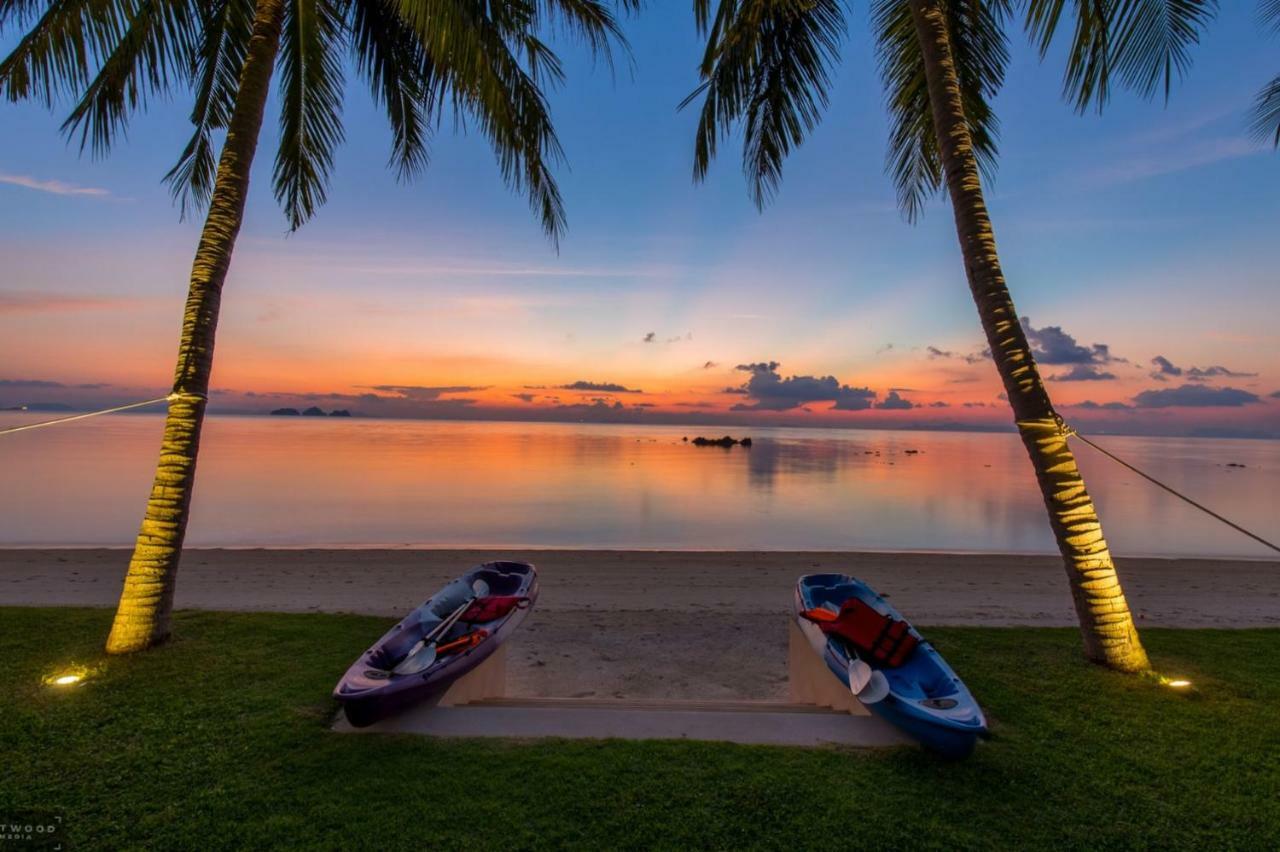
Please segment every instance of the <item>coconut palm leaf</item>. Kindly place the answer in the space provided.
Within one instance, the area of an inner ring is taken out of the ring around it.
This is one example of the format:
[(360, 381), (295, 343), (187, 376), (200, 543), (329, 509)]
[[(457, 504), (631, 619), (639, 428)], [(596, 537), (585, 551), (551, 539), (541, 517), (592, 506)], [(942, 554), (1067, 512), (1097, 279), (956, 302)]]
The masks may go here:
[(281, 136), (275, 163), (274, 178), (275, 196), (284, 209), (292, 231), (304, 223), (324, 201), (335, 149), (342, 140), (341, 105), (344, 76), (341, 62), (344, 51), (341, 42), (346, 33), (339, 7), (331, 0), (293, 0), (286, 7), (278, 70), (281, 99)]
[[(1270, 140), (1273, 146), (1280, 147), (1280, 76), (1276, 76), (1259, 92), (1250, 115), (1250, 128), (1254, 136), (1260, 141)], [(1259, 7), (1259, 22), (1265, 29), (1269, 29), (1274, 33), (1280, 32), (1280, 0), (1261, 0)]]
[(437, 113), (440, 99), (439, 76), (412, 32), (384, 0), (359, 0), (352, 5), (351, 35), (357, 73), (367, 80), (375, 101), (385, 110), (393, 135), (391, 161), (400, 179), (409, 179), (425, 168), (430, 160), (428, 145), (433, 128), (432, 116)]
[(1064, 96), (1081, 112), (1092, 104), (1101, 110), (1109, 98), (1113, 79), (1146, 98), (1162, 91), (1167, 99), (1175, 77), (1183, 75), (1191, 64), (1190, 50), (1199, 42), (1200, 34), (1217, 14), (1217, 0), (1074, 0), (1069, 7), (1065, 0), (1023, 0), (1024, 26), (1043, 57), (1048, 51), (1064, 15), (1072, 17), (1074, 28), (1064, 70)]
[(194, 77), (194, 95), (191, 121), (194, 127), (193, 135), (173, 168), (165, 175), (183, 215), (207, 205), (212, 192), (216, 166), (212, 132), (226, 127), (238, 92), (240, 71), (246, 55), (253, 15), (253, 0), (222, 0), (214, 4), (206, 3), (203, 8), (201, 37), (192, 61)]
[(0, 93), (10, 101), (36, 99), (51, 107), (59, 96), (75, 96), (88, 83), (97, 64), (111, 52), (131, 16), (132, 0), (9, 0), (0, 6), (0, 33), (12, 25), (27, 30), (16, 46), (0, 64)]
[[(877, 54), (891, 123), (887, 164), (897, 190), (899, 206), (909, 221), (917, 220), (926, 201), (941, 189), (943, 178), (921, 48), (908, 4), (903, 0), (876, 0), (872, 7), (873, 28), (877, 39)], [(995, 174), (998, 122), (990, 103), (1003, 83), (1009, 55), (1003, 24), (1004, 10), (999, 4), (962, 0), (948, 6), (952, 52), (961, 86), (961, 95), (975, 154), (985, 175)]]
[(146, 96), (167, 92), (176, 79), (189, 79), (191, 58), (199, 36), (200, 23), (197, 9), (187, 0), (140, 0), (131, 9), (124, 31), (64, 123), (63, 131), (72, 135), (79, 131), (81, 149), (90, 146), (96, 154), (105, 154), (132, 111), (144, 105)]
[(483, 2), (449, 2), (445, 0), (395, 0), (396, 11), (424, 48), (453, 107), (456, 122), (475, 124), (489, 141), (506, 184), (525, 195), (547, 234), (556, 244), (566, 225), (562, 199), (550, 168), (564, 157), (553, 127), (545, 95), (520, 59), (529, 45), (520, 37), (535, 16), (532, 3), (508, 3), (490, 16)]
[(846, 26), (843, 5), (839, 0), (721, 0), (712, 18), (709, 0), (695, 0), (695, 14), (700, 32), (707, 36), (707, 45), (699, 71), (703, 83), (680, 104), (682, 108), (703, 97), (695, 138), (694, 179), (703, 180), (719, 143), (740, 119), (744, 125), (743, 168), (754, 203), (762, 208), (777, 192), (785, 159), (817, 125), (827, 104), (831, 69), (837, 61)]

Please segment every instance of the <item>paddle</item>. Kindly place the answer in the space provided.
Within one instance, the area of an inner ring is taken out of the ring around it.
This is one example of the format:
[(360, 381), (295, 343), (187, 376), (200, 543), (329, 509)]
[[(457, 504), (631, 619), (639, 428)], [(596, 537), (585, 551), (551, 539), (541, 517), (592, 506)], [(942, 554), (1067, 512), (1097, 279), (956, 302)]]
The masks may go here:
[(864, 704), (875, 703), (882, 700), (888, 695), (890, 690), (887, 678), (880, 672), (875, 670), (860, 658), (855, 657), (849, 661), (848, 670), (849, 684), (852, 693)]
[(437, 643), (454, 625), (467, 609), (479, 598), (488, 594), (489, 586), (482, 580), (476, 580), (472, 585), (472, 594), (438, 625), (427, 633), (392, 670), (394, 674), (409, 675), (421, 672), (434, 663), (437, 657)]

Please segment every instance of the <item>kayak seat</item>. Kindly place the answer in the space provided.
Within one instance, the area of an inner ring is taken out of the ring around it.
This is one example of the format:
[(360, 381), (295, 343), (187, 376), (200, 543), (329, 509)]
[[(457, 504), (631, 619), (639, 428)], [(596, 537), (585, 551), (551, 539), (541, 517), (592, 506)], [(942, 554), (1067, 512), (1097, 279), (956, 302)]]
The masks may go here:
[(843, 601), (838, 612), (822, 608), (806, 610), (803, 616), (818, 625), (825, 634), (839, 636), (847, 641), (864, 660), (879, 667), (890, 668), (902, 665), (920, 643), (906, 622), (883, 614), (856, 597), (850, 597)]

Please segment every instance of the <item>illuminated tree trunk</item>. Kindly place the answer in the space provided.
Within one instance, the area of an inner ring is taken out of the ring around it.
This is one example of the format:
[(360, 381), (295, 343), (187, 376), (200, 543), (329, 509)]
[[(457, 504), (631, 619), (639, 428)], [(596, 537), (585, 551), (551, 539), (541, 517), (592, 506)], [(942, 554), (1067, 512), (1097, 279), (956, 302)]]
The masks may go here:
[(1092, 502), (1067, 441), (1066, 434), (1041, 379), (1002, 273), (991, 223), (986, 207), (949, 40), (944, 0), (908, 0), (921, 46), (938, 144), (969, 283), (988, 342), (1015, 417), (1015, 421), (1031, 459), (1069, 580), (1088, 658), (1120, 671), (1142, 671), (1149, 666)]
[(284, 11), (284, 0), (260, 0), (257, 6), (237, 96), (217, 170), (210, 205), (192, 267), (174, 381), (156, 474), (106, 648), (108, 653), (119, 654), (143, 650), (167, 639), (177, 571), (188, 519), (200, 437), (208, 393), (221, 291), (242, 221), (252, 166), (279, 45)]

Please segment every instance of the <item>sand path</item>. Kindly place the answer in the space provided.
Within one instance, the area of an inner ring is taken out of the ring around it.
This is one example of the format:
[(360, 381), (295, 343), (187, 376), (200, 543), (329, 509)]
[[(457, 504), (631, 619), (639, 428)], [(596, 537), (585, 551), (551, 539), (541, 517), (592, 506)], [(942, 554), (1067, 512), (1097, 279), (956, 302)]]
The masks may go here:
[[(1059, 559), (1044, 556), (854, 553), (566, 551), (279, 550), (190, 550), (184, 557), (176, 604), (181, 608), (307, 612), (350, 612), (399, 617), (441, 584), (475, 563), (497, 558), (522, 558), (538, 564), (542, 583), (540, 603), (511, 647), (511, 692), (518, 695), (649, 698), (781, 698), (786, 692), (786, 629), (792, 583), (802, 573), (836, 571), (856, 574), (883, 592), (918, 625), (1018, 625), (1069, 626), (1075, 623)], [(1133, 558), (1119, 564), (1139, 625), (1181, 627), (1280, 627), (1280, 562)], [(113, 605), (130, 555), (126, 550), (77, 549), (73, 550), (0, 550), (0, 605)]]

